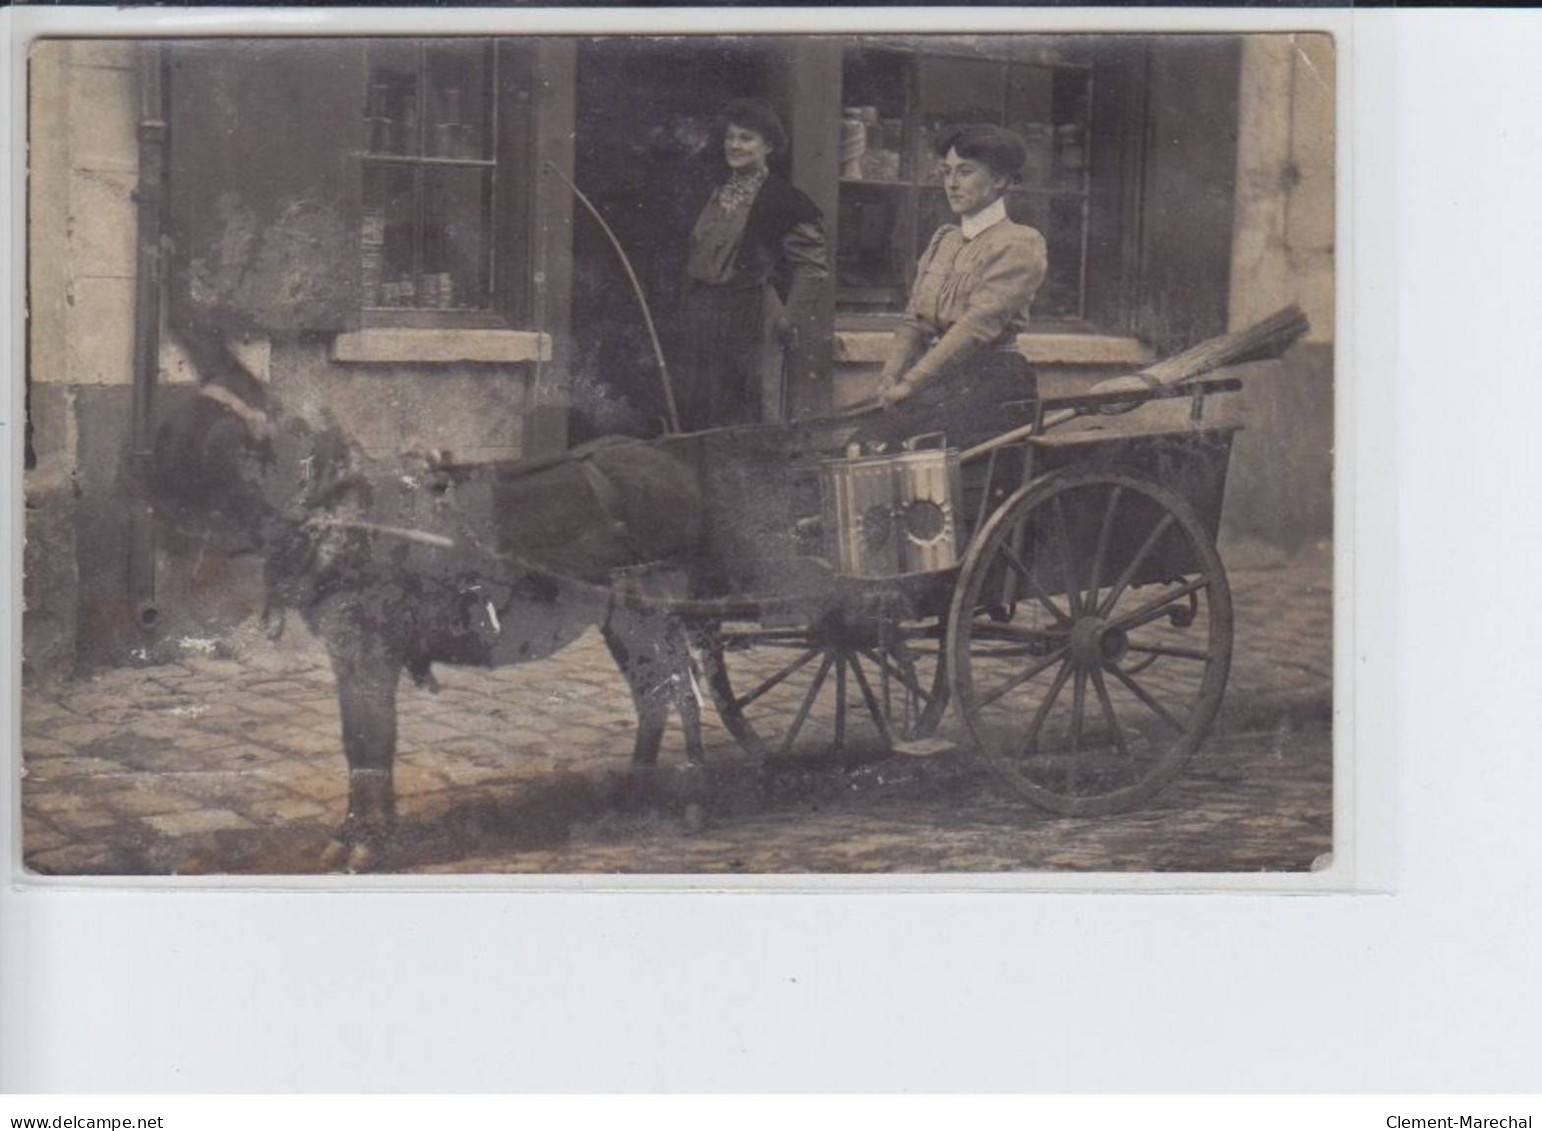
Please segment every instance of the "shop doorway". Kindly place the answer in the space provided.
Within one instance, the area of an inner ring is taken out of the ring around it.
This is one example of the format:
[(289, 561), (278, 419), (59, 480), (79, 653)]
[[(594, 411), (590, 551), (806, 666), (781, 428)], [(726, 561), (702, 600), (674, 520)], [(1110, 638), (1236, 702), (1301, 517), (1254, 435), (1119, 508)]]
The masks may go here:
[[(734, 97), (766, 97), (768, 65), (764, 49), (740, 41), (626, 38), (582, 42), (578, 48), (575, 139), (575, 179), (612, 226), (641, 281), (668, 359), (673, 343), (672, 326), (684, 273), (689, 233), (707, 193), (725, 175), (716, 130), (720, 109)], [(572, 414), (569, 433), (574, 442), (606, 434), (655, 435), (661, 430), (665, 413), (656, 363), (638, 303), (617, 256), (594, 220), (578, 207), (574, 222)]]

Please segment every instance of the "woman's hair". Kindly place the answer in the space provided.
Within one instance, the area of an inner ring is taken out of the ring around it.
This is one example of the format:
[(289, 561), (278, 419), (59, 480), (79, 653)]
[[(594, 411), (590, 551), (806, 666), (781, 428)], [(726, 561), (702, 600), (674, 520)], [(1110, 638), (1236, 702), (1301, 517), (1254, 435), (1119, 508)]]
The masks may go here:
[(737, 99), (728, 103), (721, 114), (723, 133), (727, 131), (728, 126), (733, 125), (752, 130), (763, 138), (774, 155), (785, 156), (788, 144), (787, 135), (780, 119), (772, 109), (764, 103), (753, 99)]
[(999, 175), (1014, 178), (1019, 177), (1027, 155), (1026, 144), (1018, 134), (1011, 130), (995, 124), (971, 124), (953, 127), (940, 134), (934, 147), (938, 157), (945, 157), (950, 150), (956, 151), (961, 158), (983, 162)]

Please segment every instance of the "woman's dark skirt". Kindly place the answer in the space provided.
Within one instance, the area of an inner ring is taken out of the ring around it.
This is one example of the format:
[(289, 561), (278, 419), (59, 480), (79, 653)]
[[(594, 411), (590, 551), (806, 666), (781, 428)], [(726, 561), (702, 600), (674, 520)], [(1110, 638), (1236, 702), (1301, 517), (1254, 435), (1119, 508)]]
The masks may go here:
[(719, 286), (692, 282), (682, 299), (680, 327), (680, 364), (675, 373), (675, 394), (684, 429), (689, 431), (734, 424), (753, 423), (761, 420), (762, 382), (768, 330), (766, 286)]
[(934, 378), (906, 400), (878, 414), (863, 424), (856, 437), (864, 442), (897, 445), (916, 435), (943, 432), (948, 446), (965, 449), (1032, 421), (1037, 392), (1036, 376), (1024, 357), (1012, 350), (994, 349)]

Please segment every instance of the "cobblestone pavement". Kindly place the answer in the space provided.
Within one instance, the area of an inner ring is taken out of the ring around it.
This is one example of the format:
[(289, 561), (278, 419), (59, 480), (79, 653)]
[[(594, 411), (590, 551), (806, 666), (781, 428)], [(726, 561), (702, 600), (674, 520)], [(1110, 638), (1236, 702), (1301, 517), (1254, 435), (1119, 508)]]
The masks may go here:
[[(1237, 621), (1235, 657), (1225, 705), (1214, 736), (1180, 779), (1136, 815), (1071, 821), (1038, 815), (996, 789), (959, 753), (870, 764), (854, 771), (810, 767), (767, 778), (708, 712), (706, 740), (714, 774), (712, 818), (706, 831), (690, 836), (676, 818), (669, 772), (656, 811), (626, 815), (612, 803), (629, 761), (634, 720), (630, 696), (594, 631), (552, 660), (493, 671), (440, 667), (438, 693), (406, 688), (400, 699), (400, 752), (395, 776), (401, 829), (385, 867), (402, 871), (499, 872), (599, 872), (1304, 869), (1331, 847), (1331, 616), (1329, 556), (1316, 550), (1289, 559), (1246, 544), (1228, 550)], [(180, 662), (115, 670), (23, 691), (23, 798), (25, 863), (45, 874), (300, 873), (318, 871), (323, 850), (344, 814), (347, 787), (333, 679), (321, 650), (294, 618), (278, 645), (253, 636), (229, 659), (230, 646), (190, 640)], [(662, 758), (667, 771), (683, 763), (683, 743), (673, 726)]]

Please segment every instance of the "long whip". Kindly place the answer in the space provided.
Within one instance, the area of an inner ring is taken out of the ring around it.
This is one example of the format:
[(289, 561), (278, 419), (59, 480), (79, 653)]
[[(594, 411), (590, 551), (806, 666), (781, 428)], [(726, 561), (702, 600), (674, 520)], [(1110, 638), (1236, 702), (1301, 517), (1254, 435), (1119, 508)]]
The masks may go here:
[(670, 433), (678, 433), (682, 431), (669, 374), (660, 342), (642, 286), (623, 247), (607, 221), (584, 193), (554, 162), (547, 160), (545, 164), (573, 193), (599, 225), (618, 256), (638, 300), (657, 363), (665, 398)]

